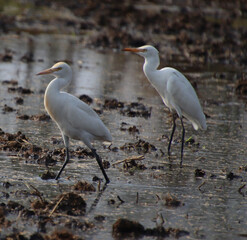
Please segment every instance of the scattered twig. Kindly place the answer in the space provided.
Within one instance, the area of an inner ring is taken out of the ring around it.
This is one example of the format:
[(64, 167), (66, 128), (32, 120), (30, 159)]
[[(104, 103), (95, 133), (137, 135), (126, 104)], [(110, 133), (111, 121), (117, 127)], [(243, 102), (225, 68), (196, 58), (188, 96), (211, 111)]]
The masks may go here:
[(165, 153), (160, 149), (159, 149), (161, 153), (161, 157), (165, 155)]
[(121, 204), (125, 202), (125, 201), (121, 199), (119, 195), (117, 196), (118, 200), (122, 203)]
[(245, 184), (241, 186), (238, 190), (239, 193), (244, 197), (245, 196), (243, 192), (242, 193), (242, 189), (247, 185)]
[(54, 213), (58, 206), (65, 196), (64, 194), (63, 194), (54, 207), (49, 215), (50, 218), (53, 213)]
[(200, 156), (201, 157), (198, 157), (197, 156), (196, 161), (202, 160), (200, 159), (204, 159), (204, 157)]
[(136, 198), (136, 204), (138, 204), (139, 200), (139, 193), (137, 191)]
[(161, 199), (159, 195), (157, 194), (156, 193), (157, 200), (160, 201)]
[(112, 164), (114, 166), (121, 163), (126, 162), (128, 162), (134, 160), (143, 160), (145, 158), (144, 155), (141, 155), (137, 156), (132, 156), (127, 158), (123, 160), (118, 161)]
[(112, 142), (107, 148), (107, 149), (111, 150)]
[[(39, 197), (42, 203), (46, 202), (45, 201), (43, 197), (42, 196), (42, 195), (39, 190), (32, 185), (30, 185), (27, 183), (24, 184), (28, 187), (27, 188), (32, 192), (30, 193)], [(31, 190), (32, 187), (33, 190)]]
[(203, 182), (203, 183), (198, 186), (198, 190), (201, 191), (202, 191), (201, 188), (204, 184), (205, 186), (206, 181)]

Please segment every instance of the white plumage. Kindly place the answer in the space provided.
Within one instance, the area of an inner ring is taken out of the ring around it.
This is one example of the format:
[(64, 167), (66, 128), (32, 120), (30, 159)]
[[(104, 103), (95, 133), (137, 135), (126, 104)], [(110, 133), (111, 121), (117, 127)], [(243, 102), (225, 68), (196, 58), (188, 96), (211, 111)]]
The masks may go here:
[(195, 130), (201, 129), (205, 131), (207, 127), (206, 123), (206, 119), (202, 109), (196, 93), (194, 89), (190, 83), (182, 73), (175, 69), (170, 67), (166, 67), (159, 70), (157, 69), (160, 63), (159, 54), (158, 50), (152, 46), (147, 45), (137, 48), (126, 48), (122, 50), (127, 51), (134, 52), (143, 57), (144, 57), (145, 61), (143, 67), (144, 73), (150, 82), (157, 91), (161, 97), (164, 103), (170, 110), (173, 114), (173, 127), (168, 147), (168, 154), (170, 157), (170, 148), (173, 136), (176, 126), (175, 122), (176, 118), (175, 113), (177, 114), (181, 121), (183, 131), (182, 132), (181, 161), (180, 164), (182, 167), (183, 154), (184, 136), (185, 132), (182, 118), (183, 116), (189, 120), (192, 124)]
[(107, 176), (103, 167), (102, 162), (96, 151), (92, 146), (91, 142), (94, 140), (98, 140), (112, 142), (112, 137), (109, 131), (99, 117), (96, 112), (85, 103), (80, 100), (71, 94), (64, 92), (59, 91), (65, 87), (69, 84), (72, 78), (72, 71), (69, 65), (60, 61), (50, 68), (39, 73), (36, 75), (53, 74), (56, 78), (51, 81), (47, 87), (45, 92), (44, 103), (46, 109), (48, 113), (51, 117), (57, 124), (62, 134), (64, 142), (66, 149), (66, 158), (63, 166), (60, 171), (56, 177), (57, 180), (69, 160), (69, 138), (80, 140), (87, 146), (91, 149), (96, 159), (107, 182), (109, 182), (109, 178)]

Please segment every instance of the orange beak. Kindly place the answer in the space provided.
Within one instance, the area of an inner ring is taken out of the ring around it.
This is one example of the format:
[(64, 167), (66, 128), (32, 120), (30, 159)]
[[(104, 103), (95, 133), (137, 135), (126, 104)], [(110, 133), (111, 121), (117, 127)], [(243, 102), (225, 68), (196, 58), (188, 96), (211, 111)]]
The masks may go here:
[(36, 74), (37, 75), (41, 75), (50, 74), (58, 70), (54, 68), (53, 69), (51, 68), (44, 70)]
[(133, 48), (125, 48), (121, 50), (124, 51), (128, 51), (137, 53), (140, 52), (145, 52), (145, 49)]

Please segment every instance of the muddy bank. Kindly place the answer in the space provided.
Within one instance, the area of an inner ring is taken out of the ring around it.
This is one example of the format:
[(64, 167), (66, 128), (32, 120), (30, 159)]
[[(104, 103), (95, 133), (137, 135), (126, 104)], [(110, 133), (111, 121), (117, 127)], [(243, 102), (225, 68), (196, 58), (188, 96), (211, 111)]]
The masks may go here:
[[(157, 238), (202, 239), (236, 239), (246, 236), (246, 183), (247, 179), (246, 154), (247, 119), (245, 70), (246, 66), (246, 5), (245, 1), (206, 1), (181, 3), (177, 1), (141, 1), (137, 3), (109, 1), (52, 1), (27, 1), (20, 3), (11, 1), (2, 5), (0, 17), (1, 44), (0, 51), (0, 239), (103, 239), (133, 238), (150, 239)], [(82, 143), (71, 141), (70, 153), (71, 159), (59, 181), (53, 179), (64, 161), (65, 151), (59, 130), (46, 113), (43, 104), (44, 92), (50, 78), (38, 78), (34, 75), (59, 60), (67, 61), (73, 69), (74, 75), (71, 85), (65, 90), (76, 96), (96, 110), (113, 135), (114, 142), (111, 146), (95, 142), (95, 146), (104, 162), (104, 167), (111, 181), (106, 187), (101, 172), (91, 153)], [(142, 72), (143, 59), (121, 52), (122, 47), (155, 44), (159, 48), (162, 60), (161, 66), (170, 65), (183, 71), (195, 87), (207, 118), (208, 130), (204, 132), (193, 130), (191, 125), (185, 119), (186, 137), (184, 167), (179, 168), (180, 124), (172, 142), (172, 157), (168, 160), (167, 149), (170, 133), (171, 117), (155, 90), (150, 86)]]
[[(247, 24), (246, 15), (247, 3), (244, 1), (202, 1), (198, 2), (188, 1), (183, 3), (179, 1), (151, 1), (143, 0), (133, 4), (130, 0), (123, 3), (114, 1), (78, 1), (74, 2), (58, 1), (53, 2), (52, 1), (27, 1), (24, 3), (17, 2), (3, 3), (1, 17), (1, 33), (5, 33), (15, 32), (20, 34), (24, 31), (34, 34), (43, 33), (75, 34), (81, 37), (81, 42), (85, 48), (116, 49), (120, 49), (127, 46), (140, 46), (146, 44), (152, 44), (159, 48), (162, 57), (166, 62), (175, 61), (183, 61), (185, 65), (204, 64), (224, 64), (238, 66), (244, 66), (246, 63), (246, 44)], [(29, 56), (24, 56), (23, 60), (28, 61), (33, 58)], [(6, 54), (3, 60), (7, 60)]]

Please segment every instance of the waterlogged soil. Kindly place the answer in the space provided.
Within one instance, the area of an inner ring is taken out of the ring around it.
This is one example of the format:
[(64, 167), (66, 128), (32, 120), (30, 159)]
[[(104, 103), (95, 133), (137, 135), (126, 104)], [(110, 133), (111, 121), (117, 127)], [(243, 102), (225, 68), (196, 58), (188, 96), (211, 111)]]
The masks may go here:
[[(197, 3), (182, 3), (178, 1), (142, 1), (138, 4), (88, 1), (79, 7), (73, 3), (36, 1), (36, 8), (28, 0), (24, 5), (2, 6), (0, 46), (0, 218), (0, 239), (164, 239), (245, 239), (247, 235), (247, 165), (246, 161), (247, 135), (246, 82), (245, 78), (246, 66), (246, 3), (239, 1), (201, 1)], [(70, 150), (71, 160), (57, 182), (54, 178), (64, 160), (65, 152), (59, 129), (46, 113), (43, 103), (44, 92), (52, 76), (35, 76), (38, 72), (51, 66), (58, 61), (66, 61), (73, 69), (73, 81), (66, 90), (89, 104), (99, 115), (114, 137), (111, 145), (95, 142), (95, 146), (102, 161), (111, 182), (105, 186), (103, 176), (93, 156), (83, 143), (71, 139)], [(179, 122), (171, 148), (172, 156), (168, 160), (167, 151), (172, 121), (171, 116), (158, 95), (146, 79), (142, 71), (143, 59), (133, 54), (121, 52), (122, 47), (139, 46), (147, 43), (157, 46), (161, 56), (161, 65), (175, 67), (184, 73), (194, 86), (206, 116), (208, 129), (204, 131), (194, 131), (189, 121), (183, 120), (186, 130), (183, 168), (180, 167), (181, 128)]]

